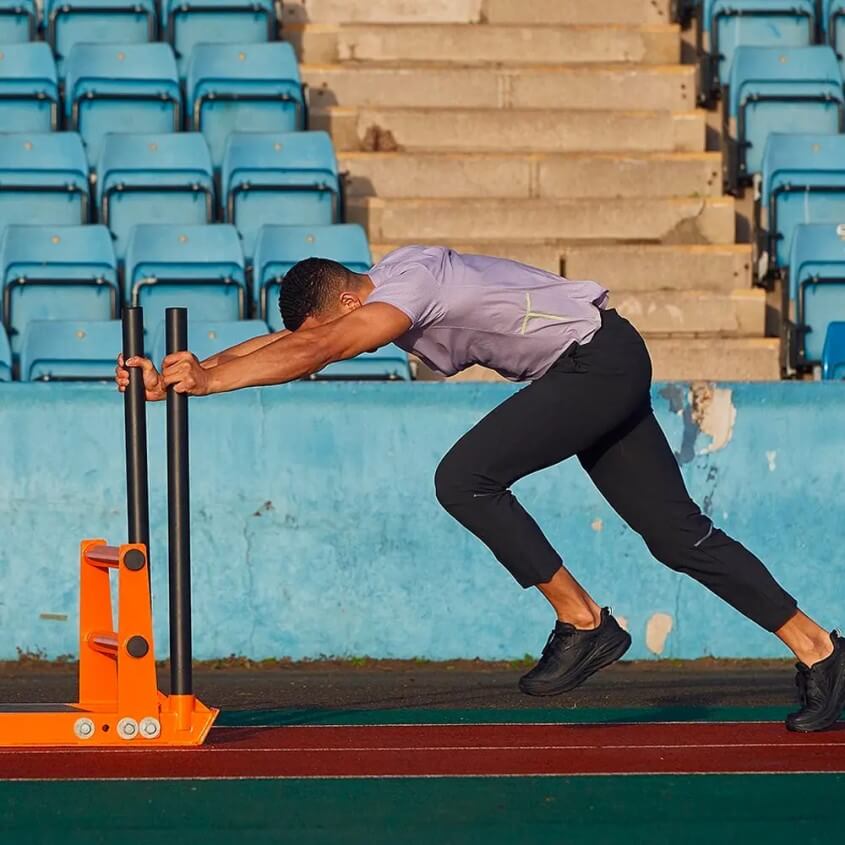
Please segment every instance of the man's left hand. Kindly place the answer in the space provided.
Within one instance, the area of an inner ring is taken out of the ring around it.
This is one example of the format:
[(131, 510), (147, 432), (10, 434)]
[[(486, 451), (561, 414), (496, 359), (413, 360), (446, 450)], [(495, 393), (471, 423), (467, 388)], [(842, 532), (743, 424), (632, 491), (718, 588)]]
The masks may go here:
[(191, 352), (183, 351), (167, 355), (164, 359), (162, 372), (164, 383), (167, 387), (173, 386), (175, 392), (198, 396), (206, 395), (210, 392), (210, 380), (209, 373), (202, 366), (196, 357)]

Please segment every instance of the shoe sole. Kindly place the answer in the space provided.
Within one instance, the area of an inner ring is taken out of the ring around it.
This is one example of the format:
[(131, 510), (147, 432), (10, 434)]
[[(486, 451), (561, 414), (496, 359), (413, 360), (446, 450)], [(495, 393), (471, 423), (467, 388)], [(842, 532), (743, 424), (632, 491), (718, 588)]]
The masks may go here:
[(627, 652), (632, 642), (630, 635), (623, 631), (624, 636), (617, 642), (610, 646), (604, 651), (597, 654), (588, 668), (579, 670), (577, 678), (564, 679), (555, 685), (539, 684), (535, 686), (520, 680), (519, 689), (525, 694), (537, 697), (550, 697), (562, 694), (576, 689), (595, 673), (617, 661)]

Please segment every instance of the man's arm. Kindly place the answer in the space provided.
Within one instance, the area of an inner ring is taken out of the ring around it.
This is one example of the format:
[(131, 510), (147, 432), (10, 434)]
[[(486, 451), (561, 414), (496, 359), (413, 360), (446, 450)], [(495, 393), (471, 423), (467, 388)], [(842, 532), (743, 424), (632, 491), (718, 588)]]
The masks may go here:
[(261, 335), (226, 349), (209, 357), (200, 363), (206, 369), (210, 369), (224, 363), (252, 353), (290, 333), (286, 329), (277, 332)]
[(164, 358), (163, 382), (166, 386), (173, 385), (176, 392), (198, 395), (226, 392), (247, 387), (285, 383), (317, 372), (330, 363), (354, 357), (363, 352), (371, 351), (392, 342), (409, 330), (412, 320), (401, 311), (385, 303), (373, 303), (325, 325), (285, 335), (249, 353), (204, 369), (189, 352), (175, 353)]

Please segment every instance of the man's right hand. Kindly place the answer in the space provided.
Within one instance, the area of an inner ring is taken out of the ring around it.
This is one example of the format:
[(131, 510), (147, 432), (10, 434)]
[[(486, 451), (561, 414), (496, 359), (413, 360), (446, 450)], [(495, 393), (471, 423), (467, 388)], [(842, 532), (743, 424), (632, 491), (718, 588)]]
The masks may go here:
[(138, 366), (142, 370), (146, 396), (147, 401), (159, 401), (166, 398), (166, 388), (163, 378), (149, 359), (137, 357), (130, 358), (124, 362), (123, 355), (121, 354), (117, 358), (116, 375), (115, 380), (119, 391), (124, 393), (129, 384), (129, 368)]

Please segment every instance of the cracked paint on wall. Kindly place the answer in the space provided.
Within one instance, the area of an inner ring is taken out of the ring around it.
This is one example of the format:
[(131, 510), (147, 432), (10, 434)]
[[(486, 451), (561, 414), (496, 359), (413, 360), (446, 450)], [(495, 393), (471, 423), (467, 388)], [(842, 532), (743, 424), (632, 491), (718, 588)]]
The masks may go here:
[(673, 617), (666, 613), (659, 612), (653, 614), (647, 622), (645, 635), (647, 648), (656, 656), (662, 656), (665, 650), (668, 637), (673, 628)]
[[(696, 456), (705, 455), (724, 449), (731, 440), (738, 415), (733, 400), (733, 390), (728, 387), (721, 387), (709, 382), (694, 382), (690, 386), (674, 383), (662, 387), (660, 394), (668, 403), (670, 411), (683, 419), (683, 439), (675, 454), (680, 464), (690, 463)], [(710, 440), (700, 446), (699, 441), (702, 435)]]

